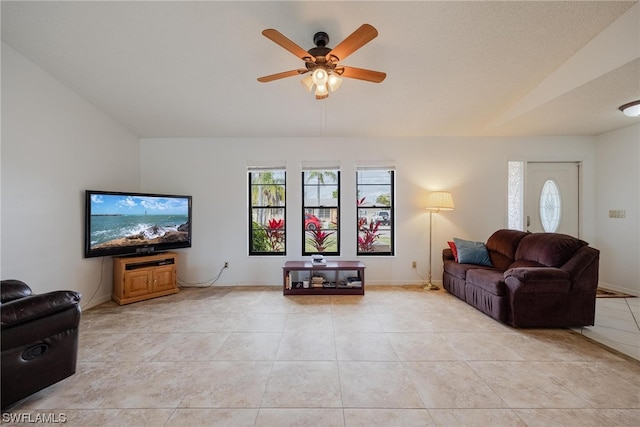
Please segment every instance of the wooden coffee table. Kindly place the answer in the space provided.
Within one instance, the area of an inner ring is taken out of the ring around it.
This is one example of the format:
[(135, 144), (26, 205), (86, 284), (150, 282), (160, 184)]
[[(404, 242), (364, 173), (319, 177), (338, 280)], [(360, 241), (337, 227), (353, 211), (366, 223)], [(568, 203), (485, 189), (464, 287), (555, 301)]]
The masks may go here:
[(358, 261), (329, 261), (321, 264), (308, 261), (286, 261), (283, 270), (283, 295), (365, 295), (365, 265)]

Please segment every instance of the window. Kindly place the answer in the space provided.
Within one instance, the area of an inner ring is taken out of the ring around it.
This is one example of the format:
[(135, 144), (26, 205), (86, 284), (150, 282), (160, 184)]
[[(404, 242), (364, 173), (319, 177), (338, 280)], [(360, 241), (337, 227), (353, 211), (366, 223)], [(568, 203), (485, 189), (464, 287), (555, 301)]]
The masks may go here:
[(524, 210), (523, 206), (524, 192), (524, 161), (508, 161), (508, 229), (524, 230)]
[(286, 230), (285, 226), (286, 198), (286, 170), (282, 169), (260, 170), (249, 170), (249, 219), (249, 255), (286, 255)]
[(302, 255), (320, 254), (329, 255), (340, 255), (339, 209), (340, 191), (340, 174), (338, 169), (324, 168), (326, 169), (315, 169), (303, 170), (302, 174), (303, 200), (302, 212), (303, 218), (303, 230)]
[(547, 232), (556, 232), (560, 223), (561, 213), (561, 203), (560, 192), (558, 186), (554, 180), (548, 179), (544, 184), (540, 196), (540, 217), (543, 229)]
[(357, 170), (356, 182), (357, 192), (357, 255), (394, 255), (394, 170), (390, 168), (363, 168)]

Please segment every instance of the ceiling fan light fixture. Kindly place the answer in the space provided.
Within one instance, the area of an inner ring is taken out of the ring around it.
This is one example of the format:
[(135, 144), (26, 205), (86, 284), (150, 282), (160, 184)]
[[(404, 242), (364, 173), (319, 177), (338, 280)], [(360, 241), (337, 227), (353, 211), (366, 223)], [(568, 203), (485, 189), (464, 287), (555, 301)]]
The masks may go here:
[(633, 101), (625, 104), (619, 107), (619, 110), (623, 112), (626, 116), (631, 117), (640, 117), (640, 100), (636, 100), (638, 101)]
[(342, 85), (342, 79), (339, 75), (331, 73), (326, 67), (316, 67), (312, 72), (312, 73), (301, 80), (301, 84), (310, 92), (315, 89), (315, 95), (317, 100), (329, 98), (329, 91), (334, 92)]

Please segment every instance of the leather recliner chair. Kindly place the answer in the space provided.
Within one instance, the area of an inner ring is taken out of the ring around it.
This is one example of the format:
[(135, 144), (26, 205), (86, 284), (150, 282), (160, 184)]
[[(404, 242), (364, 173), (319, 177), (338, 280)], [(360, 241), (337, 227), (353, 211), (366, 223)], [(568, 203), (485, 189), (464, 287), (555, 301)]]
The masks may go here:
[(78, 342), (78, 328), (81, 312), (80, 303), (81, 295), (73, 291), (57, 291), (41, 294), (33, 294), (29, 286), (18, 280), (1, 280), (0, 285), (1, 349), (1, 405), (2, 409), (75, 373), (76, 369)]

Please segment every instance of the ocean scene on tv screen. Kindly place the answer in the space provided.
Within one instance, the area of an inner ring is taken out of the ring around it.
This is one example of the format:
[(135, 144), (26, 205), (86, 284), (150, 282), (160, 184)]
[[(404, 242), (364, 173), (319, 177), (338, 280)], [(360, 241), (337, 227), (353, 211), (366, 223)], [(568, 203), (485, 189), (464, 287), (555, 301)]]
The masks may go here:
[(129, 195), (91, 194), (91, 208), (90, 229), (91, 249), (98, 249), (139, 245), (150, 245), (166, 243), (189, 242), (189, 199), (176, 197), (143, 196)]

